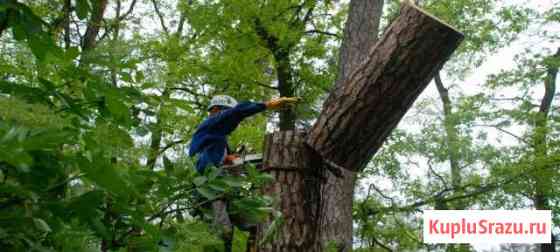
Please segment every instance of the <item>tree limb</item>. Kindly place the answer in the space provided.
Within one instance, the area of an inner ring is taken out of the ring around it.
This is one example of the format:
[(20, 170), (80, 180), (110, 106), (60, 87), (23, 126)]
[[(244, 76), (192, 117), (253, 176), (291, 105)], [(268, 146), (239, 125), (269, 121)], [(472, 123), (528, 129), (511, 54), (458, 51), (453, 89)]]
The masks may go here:
[(161, 26), (165, 33), (168, 34), (169, 34), (169, 30), (166, 25), (162, 13), (161, 13), (156, 1), (157, 0), (151, 0), (152, 3), (154, 7), (156, 14), (158, 17), (160, 21)]
[(338, 34), (325, 31), (315, 30), (309, 30), (304, 32), (306, 33), (304, 34), (320, 34), (329, 36), (333, 36), (339, 39), (341, 38)]
[(98, 0), (96, 1), (92, 1), (92, 13), (87, 25), (86, 32), (83, 39), (82, 44), (82, 51), (88, 51), (92, 49), (96, 46), (96, 39), (99, 32), (105, 11), (107, 6), (108, 0)]

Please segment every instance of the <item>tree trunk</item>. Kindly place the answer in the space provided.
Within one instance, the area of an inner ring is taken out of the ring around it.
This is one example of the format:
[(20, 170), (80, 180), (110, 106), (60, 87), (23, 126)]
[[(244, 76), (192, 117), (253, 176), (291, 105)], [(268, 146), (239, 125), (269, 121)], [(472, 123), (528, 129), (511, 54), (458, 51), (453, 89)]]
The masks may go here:
[[(546, 160), (548, 154), (547, 141), (547, 128), (549, 115), (556, 89), (556, 79), (558, 71), (558, 66), (547, 66), (547, 76), (545, 77), (544, 84), (545, 91), (539, 107), (539, 111), (536, 116), (535, 123), (535, 128), (533, 134), (533, 141), (536, 159)], [(535, 196), (533, 200), (535, 208), (539, 210), (550, 210), (549, 199), (553, 185), (552, 176), (553, 178), (553, 171), (549, 164), (537, 162), (535, 165), (537, 172), (534, 180)], [(555, 252), (555, 245), (554, 236), (553, 236), (550, 244), (541, 244), (540, 247), (541, 252)], [(551, 57), (557, 60), (560, 59), (560, 48), (558, 48), (557, 52)]]
[[(317, 238), (320, 217), (319, 206), (320, 186), (318, 165), (320, 160), (313, 160), (313, 156), (304, 145), (304, 134), (291, 131), (281, 131), (266, 136), (265, 144), (263, 170), (268, 172), (275, 178), (275, 182), (268, 185), (263, 189), (264, 193), (277, 199), (278, 207), (282, 213), (283, 224), (272, 238), (272, 242), (260, 247), (258, 251), (320, 251), (320, 244)], [(271, 220), (266, 223), (259, 225), (257, 230), (258, 240), (262, 240)]]
[[(290, 97), (294, 96), (294, 89), (292, 71), (292, 67), (290, 63), (290, 54), (292, 49), (295, 44), (291, 43), (290, 44), (282, 45), (279, 43), (279, 39), (269, 32), (263, 23), (257, 18), (256, 18), (254, 22), (256, 33), (263, 41), (272, 54), (274, 58), (278, 84), (279, 96)], [(291, 109), (289, 109), (280, 111), (279, 116), (279, 129), (282, 131), (291, 130), (295, 129), (295, 121), (296, 117), (295, 112)]]
[[(441, 80), (439, 72), (437, 73), (434, 78), (439, 95), (442, 102), (444, 114), (443, 117), (443, 121), (444, 127), (446, 134), (447, 154), (450, 165), (450, 169), (452, 186), (456, 188), (460, 187), (461, 183), (461, 177), (459, 159), (460, 159), (459, 154), (458, 145), (459, 145), (458, 141), (457, 122), (453, 117), (451, 100), (449, 96), (449, 92), (447, 88), (445, 88)], [(462, 207), (459, 208), (455, 207), (452, 209), (461, 210)]]
[(64, 15), (64, 21), (63, 25), (64, 33), (64, 45), (65, 49), (69, 49), (71, 45), (71, 36), (70, 32), (71, 32), (70, 26), (71, 12), (72, 9), (71, 4), (71, 0), (64, 0), (64, 5), (63, 9)]
[(381, 40), (369, 50), (369, 58), (351, 73), (348, 80), (330, 95), (329, 102), (324, 105), (322, 112), (306, 140), (309, 145), (324, 157), (349, 170), (360, 171), (381, 146), (386, 138), (395, 127), (418, 96), (423, 91), (434, 75), (443, 65), (462, 40), (463, 35), (449, 26), (410, 4), (403, 4), (400, 15), (391, 25)]
[[(357, 68), (368, 56), (367, 51), (374, 46), (378, 39), (379, 27), (384, 0), (354, 0), (350, 2), (348, 19), (345, 25), (344, 36), (340, 51), (339, 67), (339, 71), (333, 91), (342, 90), (341, 87), (348, 78), (350, 72)], [(328, 228), (323, 230), (320, 237), (322, 244), (328, 244), (329, 242), (340, 250), (345, 251), (351, 250), (352, 246), (353, 227), (347, 223), (353, 223), (352, 214), (354, 189), (356, 181), (356, 172), (344, 169), (342, 178), (335, 176), (328, 171), (325, 175), (327, 178), (321, 189), (322, 200), (324, 209), (321, 222), (331, 227), (340, 227), (338, 228)], [(329, 97), (336, 97), (339, 95), (333, 95)]]
[[(436, 85), (443, 107), (443, 121), (445, 133), (445, 138), (447, 146), (447, 155), (450, 166), (451, 184), (453, 188), (453, 195), (462, 195), (464, 194), (463, 190), (457, 188), (461, 188), (461, 173), (459, 149), (458, 134), (457, 128), (458, 124), (456, 119), (454, 117), (452, 110), (452, 104), (448, 88), (445, 87), (438, 72), (434, 77), (434, 81)], [(438, 207), (436, 203), (436, 210), (463, 210), (465, 207), (464, 201), (458, 200), (459, 201), (447, 203), (441, 201)], [(470, 251), (470, 245), (466, 244), (449, 244), (445, 250), (449, 252), (457, 252)]]
[(96, 44), (97, 40), (96, 39), (99, 32), (105, 11), (108, 1), (109, 0), (99, 0), (95, 1), (92, 1), (92, 10), (90, 19), (89, 19), (85, 34), (82, 43), (82, 51), (88, 51), (94, 48)]
[[(369, 50), (369, 58), (361, 63), (345, 82), (333, 90), (317, 122), (308, 135), (291, 131), (278, 132), (268, 136), (265, 142), (265, 151), (263, 169), (270, 172), (277, 180), (265, 189), (265, 193), (278, 199), (278, 207), (283, 212), (284, 223), (269, 243), (260, 246), (259, 251), (322, 251), (328, 245), (333, 245), (340, 251), (351, 251), (352, 222), (351, 218), (352, 190), (354, 176), (372, 156), (412, 103), (463, 39), (461, 34), (412, 5), (404, 4), (401, 10), (401, 14), (390, 27), (384, 37)], [(337, 178), (324, 168), (328, 166), (337, 168), (346, 167), (341, 172), (345, 179)], [(270, 221), (259, 226), (258, 233), (260, 239), (264, 238), (264, 232), (270, 224)]]

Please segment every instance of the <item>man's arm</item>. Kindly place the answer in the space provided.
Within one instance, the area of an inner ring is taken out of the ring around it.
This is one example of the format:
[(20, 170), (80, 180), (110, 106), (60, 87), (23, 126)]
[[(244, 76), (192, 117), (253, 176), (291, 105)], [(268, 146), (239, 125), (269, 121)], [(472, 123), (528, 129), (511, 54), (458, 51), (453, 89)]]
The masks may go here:
[(230, 134), (240, 123), (244, 119), (251, 116), (263, 111), (266, 110), (266, 105), (263, 103), (247, 102), (243, 102), (232, 108), (224, 110), (220, 112), (211, 119), (211, 130), (226, 135)]
[(227, 135), (233, 131), (239, 124), (242, 120), (246, 118), (268, 109), (278, 109), (283, 107), (287, 105), (292, 105), (299, 101), (299, 98), (291, 97), (290, 98), (284, 97), (272, 99), (264, 103), (256, 102), (243, 102), (232, 108), (224, 110), (215, 116), (213, 124), (215, 127), (215, 129), (223, 130), (222, 134), (223, 133)]

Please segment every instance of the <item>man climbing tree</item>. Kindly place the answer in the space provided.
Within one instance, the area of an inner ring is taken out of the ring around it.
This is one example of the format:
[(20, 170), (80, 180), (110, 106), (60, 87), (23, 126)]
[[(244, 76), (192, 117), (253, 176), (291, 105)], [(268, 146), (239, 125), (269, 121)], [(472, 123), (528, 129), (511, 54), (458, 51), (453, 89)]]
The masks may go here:
[[(225, 95), (218, 95), (213, 97), (208, 107), (209, 117), (200, 124), (193, 136), (189, 150), (189, 156), (199, 155), (196, 165), (196, 170), (203, 175), (207, 167), (213, 167), (219, 168), (225, 164), (232, 164), (237, 157), (236, 155), (230, 153), (227, 141), (227, 136), (233, 132), (241, 122), (246, 118), (268, 109), (275, 110), (297, 103), (300, 98), (292, 97), (282, 97), (273, 99), (264, 103), (246, 102), (239, 103), (232, 97)], [(231, 251), (231, 245), (233, 238), (233, 226), (227, 211), (227, 200), (223, 199), (218, 199), (211, 203), (212, 207), (215, 227), (221, 235), (224, 241), (225, 251)]]

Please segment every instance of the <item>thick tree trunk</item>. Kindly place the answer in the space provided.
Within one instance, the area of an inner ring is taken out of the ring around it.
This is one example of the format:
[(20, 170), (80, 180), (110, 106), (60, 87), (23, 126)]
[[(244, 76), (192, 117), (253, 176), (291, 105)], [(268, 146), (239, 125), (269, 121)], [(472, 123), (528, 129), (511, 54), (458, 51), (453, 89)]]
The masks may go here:
[[(269, 243), (260, 247), (259, 251), (321, 251), (328, 245), (335, 245), (339, 251), (351, 251), (352, 221), (351, 217), (352, 193), (355, 171), (359, 171), (372, 156), (412, 103), (462, 40), (463, 35), (411, 5), (404, 5), (401, 10), (401, 16), (392, 24), (384, 38), (369, 50), (369, 58), (360, 64), (347, 81), (333, 90), (316, 124), (308, 135), (288, 131), (274, 133), (266, 138), (263, 169), (274, 176), (276, 181), (265, 189), (265, 193), (278, 198), (278, 206), (284, 215), (284, 224)], [(342, 172), (344, 179), (337, 178), (325, 169), (325, 162), (346, 168)], [(258, 227), (259, 238), (264, 239), (264, 231), (270, 226), (270, 221)]]
[[(313, 160), (313, 155), (304, 144), (304, 135), (293, 131), (281, 131), (267, 136), (265, 143), (263, 170), (268, 172), (275, 178), (275, 182), (264, 188), (264, 193), (276, 198), (277, 206), (282, 213), (283, 223), (270, 242), (260, 247), (258, 251), (320, 251), (320, 243), (317, 236), (320, 231), (320, 183), (320, 160)], [(271, 220), (269, 222), (258, 226), (258, 240), (263, 240)]]
[(322, 112), (307, 138), (306, 142), (324, 157), (347, 169), (355, 171), (360, 171), (380, 147), (386, 138), (396, 126), (417, 97), (422, 92), (434, 75), (443, 65), (462, 40), (463, 35), (449, 26), (410, 4), (403, 4), (400, 15), (391, 25), (384, 36), (369, 51), (369, 58), (353, 71), (348, 80), (330, 95), (329, 102), (324, 105)]
[[(363, 61), (367, 59), (369, 49), (374, 46), (378, 39), (379, 25), (382, 14), (384, 0), (351, 0), (349, 8), (349, 15), (345, 25), (344, 36), (340, 51), (339, 67), (339, 71), (333, 92), (341, 92), (342, 88), (340, 88), (348, 78), (350, 73), (360, 65)], [(331, 243), (342, 251), (351, 250), (352, 246), (353, 227), (348, 224), (353, 222), (352, 214), (354, 190), (356, 179), (356, 172), (348, 170), (342, 170), (343, 174), (342, 179), (329, 172), (325, 174), (327, 178), (321, 189), (323, 211), (321, 223), (329, 228), (324, 228), (320, 238), (322, 244), (326, 244)], [(331, 95), (330, 97), (338, 97), (338, 95)]]

